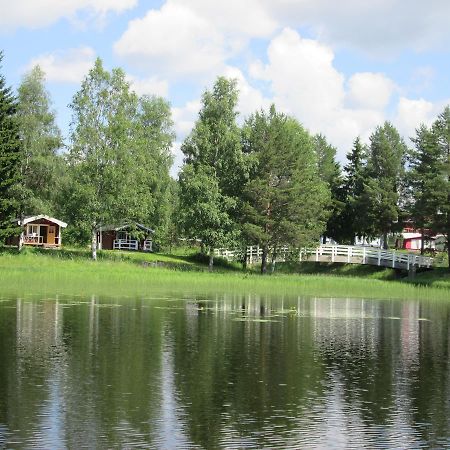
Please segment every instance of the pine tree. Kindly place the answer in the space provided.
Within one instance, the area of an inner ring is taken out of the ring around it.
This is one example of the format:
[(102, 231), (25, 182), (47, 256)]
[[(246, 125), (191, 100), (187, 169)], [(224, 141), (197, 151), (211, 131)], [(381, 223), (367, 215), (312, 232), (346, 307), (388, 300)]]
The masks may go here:
[(245, 185), (243, 193), (244, 232), (250, 242), (261, 246), (263, 250), (261, 272), (265, 273), (267, 269), (267, 260), (271, 253), (273, 262), (279, 248), (288, 245), (294, 248), (311, 245), (317, 241), (324, 230), (327, 216), (325, 210), (330, 200), (329, 191), (325, 182), (320, 179), (313, 141), (307, 131), (294, 119), (276, 112), (273, 105), (268, 113), (259, 112), (250, 117), (246, 122), (244, 129), (244, 148), (252, 165), (249, 181)]
[[(12, 188), (20, 182), (20, 166), (22, 155), (22, 148), (19, 136), (19, 132), (17, 120), (17, 102), (12, 92), (11, 88), (6, 86), (6, 81), (4, 76), (0, 74), (0, 242), (4, 242), (4, 239), (17, 233), (18, 229), (11, 220), (17, 216), (18, 210), (18, 205), (17, 201), (12, 194)], [(0, 53), (0, 64), (3, 58), (3, 53)]]

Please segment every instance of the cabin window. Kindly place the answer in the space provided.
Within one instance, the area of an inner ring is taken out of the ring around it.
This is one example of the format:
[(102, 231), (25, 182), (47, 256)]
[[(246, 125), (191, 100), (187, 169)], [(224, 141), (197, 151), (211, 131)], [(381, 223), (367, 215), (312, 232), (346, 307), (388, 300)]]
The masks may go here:
[(128, 240), (128, 233), (124, 231), (119, 231), (117, 234), (117, 239), (122, 240)]
[(38, 236), (39, 234), (39, 226), (37, 225), (28, 225), (28, 235), (33, 236)]

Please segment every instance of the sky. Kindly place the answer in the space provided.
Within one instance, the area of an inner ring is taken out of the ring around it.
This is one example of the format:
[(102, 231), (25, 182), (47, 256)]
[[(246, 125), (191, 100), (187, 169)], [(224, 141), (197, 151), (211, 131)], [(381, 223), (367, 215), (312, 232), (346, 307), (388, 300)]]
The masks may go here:
[(2, 72), (10, 85), (17, 89), (24, 74), (37, 64), (46, 72), (47, 84), (62, 132), (67, 138), (71, 117), (68, 105), (98, 55), (106, 68), (123, 67), (136, 93), (163, 96), (170, 101), (177, 138), (172, 150), (175, 160), (172, 175), (176, 174), (182, 162), (181, 143), (190, 131), (198, 115), (202, 92), (212, 87), (215, 79), (221, 75), (237, 79), (240, 94), (239, 109), (241, 122), (253, 112), (274, 103), (278, 110), (294, 116), (312, 133), (322, 133), (337, 150), (338, 161), (343, 162), (357, 135), (367, 142), (371, 133), (386, 120), (395, 124), (409, 146), (415, 130), (421, 123), (430, 124), (450, 101), (450, 2), (446, 0), (373, 0), (366, 2), (353, 0), (226, 0), (0, 0), (0, 48), (4, 53)]

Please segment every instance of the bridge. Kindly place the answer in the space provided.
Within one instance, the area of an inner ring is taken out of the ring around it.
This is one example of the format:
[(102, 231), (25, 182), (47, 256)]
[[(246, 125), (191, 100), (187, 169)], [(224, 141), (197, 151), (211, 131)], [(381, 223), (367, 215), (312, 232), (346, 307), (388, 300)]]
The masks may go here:
[[(421, 256), (413, 253), (407, 253), (394, 250), (390, 251), (379, 248), (360, 246), (330, 245), (321, 245), (314, 249), (304, 249), (300, 251), (294, 251), (287, 247), (281, 248), (277, 251), (275, 261), (278, 262), (293, 261), (293, 255), (298, 255), (294, 258), (300, 262), (303, 261), (355, 264), (373, 265), (378, 266), (411, 271), (421, 268), (431, 268), (433, 263), (433, 258)], [(253, 264), (261, 261), (263, 250), (261, 246), (250, 246), (246, 248), (247, 263)], [(243, 256), (242, 252), (220, 248), (214, 250), (215, 256), (224, 258), (230, 261), (238, 259)]]

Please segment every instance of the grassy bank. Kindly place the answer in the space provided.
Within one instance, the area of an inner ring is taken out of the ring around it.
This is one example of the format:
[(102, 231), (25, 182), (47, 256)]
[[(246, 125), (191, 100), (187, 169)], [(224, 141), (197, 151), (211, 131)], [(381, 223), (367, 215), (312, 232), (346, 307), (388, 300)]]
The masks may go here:
[[(108, 252), (100, 254), (99, 261), (93, 262), (88, 259), (88, 252), (74, 249), (54, 252), (42, 251), (27, 251), (21, 254), (5, 251), (0, 254), (0, 295), (17, 295), (39, 293), (58, 293), (71, 295), (152, 296), (167, 293), (182, 293), (186, 295), (226, 293), (252, 293), (266, 295), (291, 295), (335, 297), (450, 300), (450, 290), (444, 278), (438, 288), (432, 287), (434, 282), (427, 280), (428, 286), (416, 285), (400, 281), (387, 281), (380, 279), (380, 271), (364, 276), (348, 276), (342, 267), (343, 274), (332, 273), (331, 268), (327, 274), (324, 268), (320, 274), (287, 274), (280, 273), (270, 276), (261, 276), (256, 273), (237, 271), (235, 267), (224, 264), (222, 269), (214, 273), (204, 272), (204, 266), (191, 255), (172, 255)], [(386, 272), (381, 278), (387, 276), (390, 272)], [(419, 276), (415, 283), (420, 283)]]

